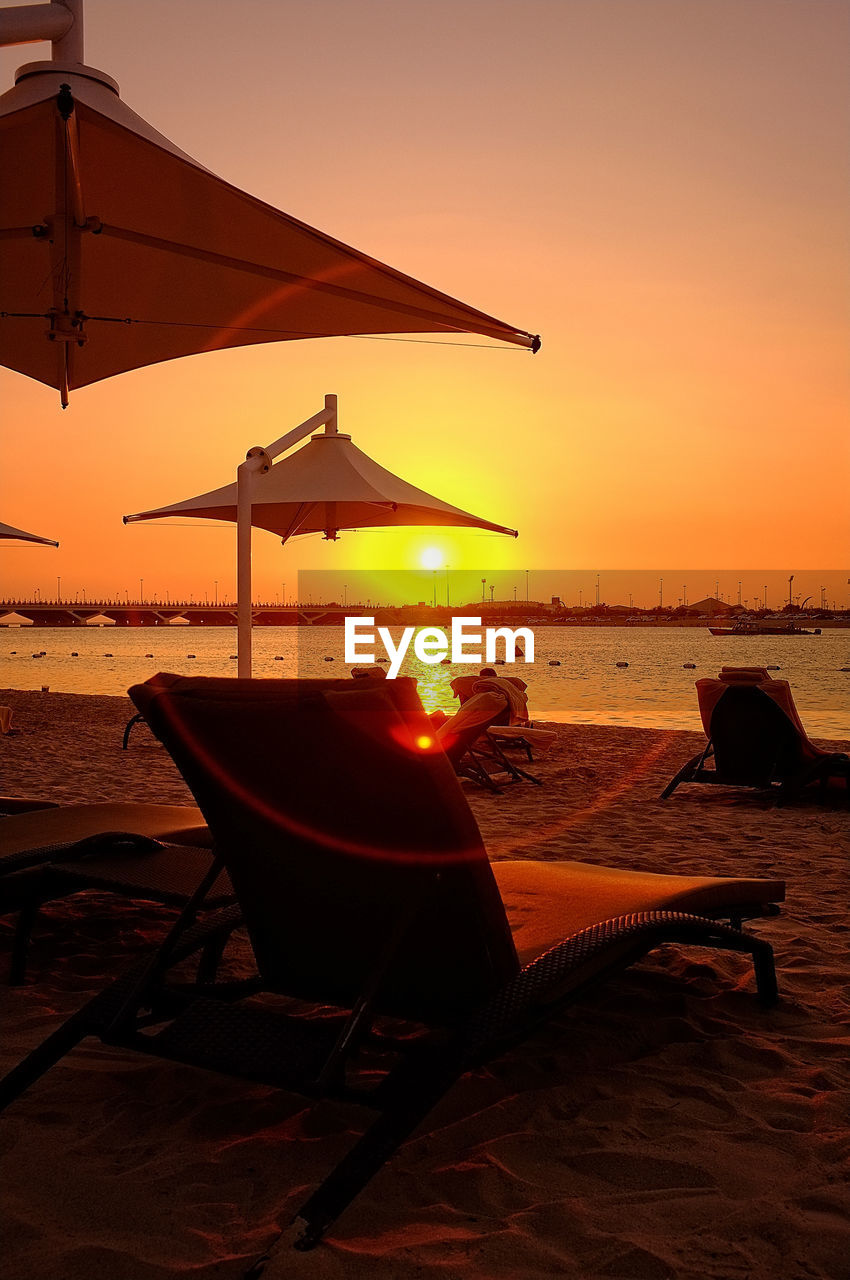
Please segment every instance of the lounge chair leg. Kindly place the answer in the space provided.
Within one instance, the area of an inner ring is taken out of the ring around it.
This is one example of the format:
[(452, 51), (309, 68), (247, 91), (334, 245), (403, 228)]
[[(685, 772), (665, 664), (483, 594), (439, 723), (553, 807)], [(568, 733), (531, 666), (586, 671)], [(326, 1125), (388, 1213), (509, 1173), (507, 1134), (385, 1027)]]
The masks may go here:
[(300, 1232), (293, 1246), (300, 1251), (310, 1250), (320, 1242), (325, 1232), (409, 1136), (463, 1072), (466, 1063), (459, 1054), (451, 1056), (450, 1062), (442, 1053), (438, 1062), (428, 1056), (414, 1066), (408, 1063), (403, 1096), (384, 1111), (298, 1211), (294, 1221)]
[(33, 928), (42, 903), (35, 897), (24, 904), (19, 911), (12, 945), (9, 975), (9, 985), (18, 986), (23, 984), (25, 979), (29, 944)]
[(695, 757), (684, 765), (667, 785), (660, 795), (659, 799), (664, 800), (670, 796), (680, 783), (691, 780), (703, 759), (703, 752), (699, 756)]
[(222, 956), (229, 940), (229, 935), (216, 935), (211, 941), (206, 944), (201, 953), (197, 971), (197, 983), (202, 984), (214, 982)]
[(772, 1007), (778, 1000), (778, 985), (776, 975), (773, 949), (770, 944), (760, 939), (750, 939), (753, 943), (752, 952), (752, 958), (758, 996), (760, 1003), (766, 1007)]
[(122, 749), (127, 751), (130, 734), (134, 725), (144, 719), (143, 715), (140, 712), (131, 717), (126, 726), (123, 734)]
[(0, 1112), (43, 1075), (88, 1034), (88, 1026), (83, 1016), (85, 1008), (70, 1018), (0, 1081)]

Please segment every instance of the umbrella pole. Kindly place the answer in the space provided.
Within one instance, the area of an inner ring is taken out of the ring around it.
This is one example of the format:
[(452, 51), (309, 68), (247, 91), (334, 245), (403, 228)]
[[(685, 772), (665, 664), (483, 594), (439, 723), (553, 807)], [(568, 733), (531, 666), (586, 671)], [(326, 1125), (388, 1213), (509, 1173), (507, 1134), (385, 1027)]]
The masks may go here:
[(251, 557), (252, 524), (251, 519), (254, 475), (268, 472), (271, 466), (271, 461), (264, 449), (256, 447), (249, 450), (245, 461), (237, 469), (237, 673), (239, 678), (250, 678), (252, 674), (252, 580)]
[(245, 460), (237, 469), (237, 673), (239, 678), (250, 678), (252, 674), (252, 581), (251, 558), (253, 477), (270, 471), (273, 458), (284, 452), (320, 426), (324, 425), (334, 434), (337, 429), (337, 396), (329, 393), (325, 398), (325, 408), (266, 448), (255, 447), (249, 450)]

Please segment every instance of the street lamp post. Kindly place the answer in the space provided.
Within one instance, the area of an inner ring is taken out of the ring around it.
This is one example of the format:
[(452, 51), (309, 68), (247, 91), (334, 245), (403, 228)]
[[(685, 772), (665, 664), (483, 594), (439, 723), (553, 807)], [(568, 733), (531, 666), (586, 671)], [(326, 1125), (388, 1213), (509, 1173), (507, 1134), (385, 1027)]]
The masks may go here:
[(144, 600), (143, 585), (143, 578), (140, 578), (140, 604), (143, 604)]

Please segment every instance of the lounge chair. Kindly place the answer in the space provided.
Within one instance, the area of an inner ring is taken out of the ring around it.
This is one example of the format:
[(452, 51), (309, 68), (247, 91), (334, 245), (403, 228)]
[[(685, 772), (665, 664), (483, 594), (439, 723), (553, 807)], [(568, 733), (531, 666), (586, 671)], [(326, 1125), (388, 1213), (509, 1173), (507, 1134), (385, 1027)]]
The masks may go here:
[[(178, 984), (171, 967), (199, 946), (230, 935), (233, 911), (193, 926), (200, 892), (157, 954), (106, 988), (0, 1082), (0, 1105), (7, 1105), (87, 1035), (153, 1055), (267, 1082), (312, 1098), (337, 1097), (378, 1112), (369, 1128), (299, 1211), (300, 1248), (310, 1248), (460, 1076), (518, 1039), (593, 982), (667, 942), (726, 949), (752, 956), (760, 999), (769, 1005), (777, 996), (772, 951), (767, 942), (718, 921), (774, 915), (785, 890), (779, 881), (627, 873), (578, 863), (488, 862), (474, 819), (409, 679), (381, 682), (186, 678), (153, 698), (146, 716), (195, 793), (216, 841), (217, 864), (228, 868), (244, 917), (258, 972), (251, 983)], [(273, 1004), (240, 998), (261, 991), (275, 993)]]
[(440, 724), (436, 731), (436, 739), (445, 752), (459, 777), (464, 777), (495, 793), (502, 792), (495, 778), (505, 778), (510, 782), (528, 781), (541, 786), (540, 780), (519, 767), (505, 756), (499, 740), (491, 735), (490, 730), (501, 723), (506, 713), (506, 704), (503, 695), (497, 691), (481, 691), (466, 699), (454, 716)]
[(690, 782), (754, 788), (774, 794), (779, 801), (795, 796), (816, 782), (825, 790), (831, 778), (843, 778), (850, 789), (850, 756), (827, 752), (812, 743), (804, 730), (788, 681), (771, 679), (766, 669), (757, 667), (723, 667), (717, 679), (705, 678), (695, 681), (701, 717), (708, 742), (703, 750), (687, 762), (670, 781), (659, 798), (666, 800), (681, 783)]
[(501, 693), (505, 700), (504, 710), (486, 730), (489, 738), (500, 750), (515, 749), (522, 751), (530, 763), (534, 760), (534, 751), (544, 752), (551, 748), (557, 737), (554, 731), (534, 727), (528, 716), (526, 684), (521, 678), (512, 676), (478, 675), (456, 677), (451, 683), (451, 687), (462, 708), (475, 695), (484, 692)]
[[(210, 865), (210, 834), (199, 808), (192, 806), (122, 803), (58, 806), (50, 802), (7, 798), (0, 804), (10, 816), (0, 818), (0, 914), (17, 913), (9, 979), (15, 985), (24, 979), (29, 940), (40, 909), (46, 902), (87, 890), (108, 891), (130, 897), (181, 907), (191, 896)], [(221, 882), (215, 896), (221, 904), (233, 897), (228, 884)]]

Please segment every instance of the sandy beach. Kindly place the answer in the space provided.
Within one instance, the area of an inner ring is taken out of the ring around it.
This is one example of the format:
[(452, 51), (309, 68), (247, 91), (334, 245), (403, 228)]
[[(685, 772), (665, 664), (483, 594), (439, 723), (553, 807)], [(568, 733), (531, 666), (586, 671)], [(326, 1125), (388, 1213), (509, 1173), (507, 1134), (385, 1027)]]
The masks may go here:
[[(587, 995), (528, 1042), (459, 1084), (350, 1208), (318, 1249), (301, 1255), (276, 1239), (307, 1192), (347, 1148), (356, 1119), (340, 1104), (309, 1107), (294, 1096), (86, 1043), (8, 1110), (0, 1129), (7, 1276), (48, 1280), (237, 1280), (258, 1256), (271, 1249), (263, 1280), (407, 1280), (495, 1280), (567, 1277), (584, 1280), (838, 1280), (850, 1274), (848, 1155), (850, 965), (847, 952), (848, 807), (814, 799), (779, 808), (748, 792), (684, 786), (663, 804), (657, 795), (681, 763), (702, 744), (701, 734), (565, 724), (552, 751), (534, 764), (545, 787), (513, 786), (499, 796), (466, 791), (491, 856), (578, 860), (653, 871), (774, 876), (788, 881), (782, 917), (753, 926), (775, 946), (781, 997), (776, 1009), (760, 1010), (743, 957), (668, 947)], [(123, 753), (120, 736), (133, 708), (126, 698), (4, 691), (16, 733), (1, 738), (4, 792), (69, 802), (130, 799), (188, 802), (191, 796), (167, 756), (142, 724)], [(173, 916), (163, 909), (90, 895), (48, 907), (33, 943), (28, 984), (17, 990), (1, 984), (4, 1071), (162, 934)], [(0, 919), (1, 965), (8, 962), (11, 920)]]

